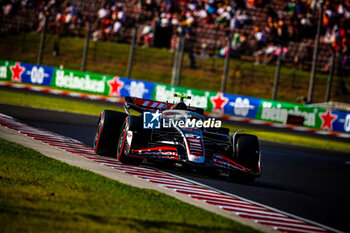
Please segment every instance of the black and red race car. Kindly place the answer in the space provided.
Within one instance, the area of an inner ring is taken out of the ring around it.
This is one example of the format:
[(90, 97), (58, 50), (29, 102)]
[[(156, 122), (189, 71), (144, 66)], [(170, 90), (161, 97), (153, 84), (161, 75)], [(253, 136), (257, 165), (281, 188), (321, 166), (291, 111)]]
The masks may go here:
[[(204, 109), (188, 106), (184, 102), (184, 98), (190, 99), (189, 96), (175, 94), (175, 96), (181, 98), (178, 103), (174, 104), (131, 97), (125, 97), (125, 102), (124, 107), (125, 113), (109, 110), (105, 110), (101, 113), (94, 140), (94, 150), (98, 155), (117, 157), (121, 163), (138, 165), (145, 161), (171, 161), (177, 164), (189, 166), (195, 168), (206, 168), (227, 171), (231, 179), (235, 181), (247, 183), (252, 181), (261, 174), (260, 162), (261, 158), (259, 139), (254, 135), (239, 133), (242, 130), (237, 130), (230, 136), (228, 128), (217, 127), (213, 127), (215, 122), (208, 122), (203, 115)], [(131, 109), (140, 113), (138, 116), (129, 114)], [(204, 122), (207, 121), (209, 127), (205, 127), (197, 122)]]

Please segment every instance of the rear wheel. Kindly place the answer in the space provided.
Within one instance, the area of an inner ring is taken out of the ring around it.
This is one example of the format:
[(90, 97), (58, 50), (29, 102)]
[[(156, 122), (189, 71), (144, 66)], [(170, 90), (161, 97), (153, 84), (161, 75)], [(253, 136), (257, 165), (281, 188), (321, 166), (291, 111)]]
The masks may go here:
[(139, 146), (140, 139), (140, 134), (141, 134), (143, 130), (142, 125), (142, 119), (139, 117), (133, 116), (129, 116), (129, 117), (125, 119), (120, 135), (118, 145), (117, 153), (117, 157), (119, 161), (125, 164), (129, 164), (138, 165), (142, 163), (144, 159), (140, 158), (136, 158), (138, 157), (132, 155), (131, 153), (132, 149), (134, 149)]
[(104, 110), (100, 116), (99, 121), (94, 139), (94, 147), (95, 153), (104, 156), (115, 156), (117, 152), (117, 147), (118, 139), (122, 126), (127, 114), (120, 112), (112, 111), (108, 110)]
[[(255, 172), (258, 172), (260, 168), (260, 147), (258, 138), (256, 136), (247, 134), (236, 134), (235, 147), (234, 161), (243, 166), (250, 169)], [(230, 171), (229, 174), (231, 180), (241, 183), (249, 183), (253, 182), (256, 176), (254, 175), (239, 171)]]

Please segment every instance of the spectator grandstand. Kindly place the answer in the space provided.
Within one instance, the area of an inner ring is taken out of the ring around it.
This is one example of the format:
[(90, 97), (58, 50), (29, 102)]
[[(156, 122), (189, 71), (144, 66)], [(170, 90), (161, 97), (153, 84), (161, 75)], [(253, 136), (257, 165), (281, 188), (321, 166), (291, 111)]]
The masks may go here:
[[(84, 36), (86, 22), (91, 21), (93, 25), (92, 35), (95, 40), (107, 41), (130, 42), (132, 35), (132, 29), (135, 24), (143, 27), (139, 30), (138, 43), (158, 47), (174, 48), (178, 37), (177, 28), (181, 27), (186, 35), (186, 49), (193, 53), (212, 56), (221, 49), (225, 50), (230, 35), (234, 35), (232, 54), (238, 58), (257, 61), (254, 55), (264, 53), (269, 47), (282, 45), (286, 64), (305, 68), (312, 64), (311, 54), (313, 50), (319, 11), (320, 0), (131, 0), (92, 0), (88, 1), (76, 0), (4, 0), (2, 5), (0, 34), (4, 34), (35, 30), (39, 33), (44, 25), (44, 18), (48, 21), (48, 31), (63, 35)], [(329, 60), (333, 49), (336, 53), (340, 70), (348, 64), (350, 39), (350, 0), (324, 0), (324, 13), (322, 17), (321, 41), (319, 55), (318, 68), (325, 71), (329, 70)], [(278, 54), (274, 52), (265, 62), (273, 61)], [(224, 57), (227, 52), (219, 53)]]

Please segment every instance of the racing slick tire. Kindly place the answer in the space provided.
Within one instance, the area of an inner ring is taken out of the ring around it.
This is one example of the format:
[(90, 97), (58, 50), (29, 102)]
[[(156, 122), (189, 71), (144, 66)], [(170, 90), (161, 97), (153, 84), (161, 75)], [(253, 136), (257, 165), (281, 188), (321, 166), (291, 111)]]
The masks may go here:
[[(236, 134), (235, 147), (234, 161), (243, 166), (257, 172), (260, 168), (260, 146), (258, 138), (254, 135), (246, 134)], [(231, 180), (235, 182), (242, 183), (249, 183), (253, 182), (256, 176), (252, 174), (248, 174), (244, 172), (240, 171), (230, 171), (229, 174)]]
[(104, 156), (108, 156), (112, 157), (116, 155), (117, 151), (117, 145), (121, 129), (124, 121), (127, 116), (127, 114), (120, 112), (108, 110), (104, 110), (101, 114), (99, 120), (96, 132), (94, 139), (94, 150), (96, 154)]
[[(122, 164), (127, 164), (138, 165), (142, 163), (144, 159), (143, 158), (139, 158), (136, 156), (131, 155), (130, 151), (136, 147), (141, 147), (139, 146), (145, 143), (141, 143), (147, 141), (146, 136), (147, 138), (147, 134), (143, 128), (142, 118), (141, 117), (133, 116), (128, 116), (125, 120), (119, 137), (117, 153), (117, 157)], [(127, 139), (128, 135), (128, 131), (132, 131), (132, 138), (131, 145), (129, 145), (129, 143)]]

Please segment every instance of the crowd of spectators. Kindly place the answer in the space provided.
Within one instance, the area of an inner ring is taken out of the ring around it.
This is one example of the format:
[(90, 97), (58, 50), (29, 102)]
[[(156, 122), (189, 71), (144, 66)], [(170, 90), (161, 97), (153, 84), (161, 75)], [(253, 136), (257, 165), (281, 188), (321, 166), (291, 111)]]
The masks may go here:
[[(126, 20), (126, 15), (123, 9), (123, 4), (119, 3), (116, 1), (108, 1), (103, 7), (92, 12), (81, 12), (68, 0), (8, 0), (3, 1), (3, 17), (6, 17), (10, 15), (15, 15), (20, 8), (26, 8), (34, 10), (38, 22), (36, 32), (40, 33), (44, 26), (46, 21), (48, 30), (63, 35), (76, 35), (80, 36), (84, 35), (85, 31), (86, 22), (90, 21), (93, 25), (93, 37), (97, 40), (111, 40), (120, 33), (121, 29), (124, 25)], [(96, 0), (96, 6), (101, 6), (101, 2)]]
[[(200, 0), (160, 1), (157, 6), (157, 1), (148, 0), (150, 1), (134, 1), (143, 10), (151, 10), (154, 14), (153, 20), (149, 19), (147, 28), (152, 21), (152, 29), (159, 28), (164, 35), (160, 37), (168, 39), (175, 37), (168, 36), (163, 32), (168, 30), (170, 35), (172, 28), (180, 26), (190, 38), (191, 34), (191, 28), (196, 27), (214, 27), (218, 30), (233, 31), (236, 39), (232, 41), (232, 51), (239, 51), (239, 47), (245, 43), (237, 43), (239, 40), (255, 42), (250, 48), (257, 57), (265, 57), (267, 61), (271, 61), (278, 56), (280, 50), (284, 54), (288, 52), (287, 44), (291, 41), (297, 42), (301, 42), (306, 39), (314, 40), (316, 34), (317, 22), (321, 1), (319, 0), (282, 0), (278, 1), (260, 0), (233, 0), (229, 1), (221, 0)], [(322, 16), (321, 38), (321, 42), (330, 44), (335, 51), (341, 53), (345, 54), (349, 53), (350, 23), (350, 1), (346, 0), (323, 0), (324, 12)], [(250, 13), (250, 9), (260, 9), (264, 9), (266, 17), (263, 22), (254, 22), (253, 18)], [(245, 28), (248, 24), (251, 30), (247, 33), (246, 32), (237, 34), (237, 29)], [(295, 61), (304, 59), (297, 56), (305, 56), (300, 48), (297, 52)], [(219, 55), (224, 56), (227, 54), (227, 46), (220, 50)], [(154, 38), (153, 31), (146, 29), (146, 34)], [(144, 44), (149, 45), (148, 36), (147, 35)], [(170, 43), (173, 48), (175, 43)], [(272, 3), (277, 5), (275, 8)], [(308, 47), (306, 51), (310, 52)], [(278, 48), (282, 45), (282, 49)]]
[[(350, 39), (350, 1), (344, 0), (338, 0), (334, 1), (328, 0), (323, 0), (324, 8), (321, 24), (321, 42), (329, 44), (335, 53), (339, 53), (344, 54), (346, 59), (349, 53)], [(287, 14), (289, 14), (291, 31), (290, 29), (290, 34), (295, 41), (300, 41), (304, 38), (315, 39), (317, 20), (318, 14), (315, 13), (320, 11), (318, 9), (322, 2), (322, 1), (311, 0), (307, 1), (295, 0), (285, 2), (284, 9)]]
[[(12, 15), (16, 15), (18, 11), (22, 8), (30, 9), (34, 11), (37, 21), (37, 25), (36, 32), (39, 33), (41, 32), (44, 26), (46, 21), (48, 30), (59, 33), (66, 33), (69, 35), (72, 33), (81, 34), (85, 24), (86, 17), (79, 12), (74, 5), (69, 3), (69, 1), (59, 0), (35, 1), (37, 0), (5, 0), (3, 3), (3, 13), (5, 17)], [(19, 12), (20, 15), (22, 12)]]
[[(315, 0), (280, 0), (280, 6), (275, 10), (271, 6), (265, 7), (267, 16), (267, 19), (264, 26), (254, 26), (254, 32), (249, 36), (254, 38), (257, 43), (254, 47), (256, 59), (257, 63), (263, 57), (265, 61), (270, 61), (278, 56), (280, 51), (278, 46), (282, 45), (284, 54), (288, 51), (286, 44), (291, 41), (301, 43), (294, 59), (297, 62), (306, 60), (305, 54), (311, 54), (312, 50), (309, 44), (302, 42), (305, 40), (314, 40), (316, 35), (317, 21), (319, 17), (320, 7), (323, 1)], [(324, 9), (322, 17), (321, 32), (321, 42), (329, 44), (336, 54), (343, 54), (341, 64), (344, 67), (349, 58), (350, 34), (350, 1), (342, 0), (330, 1), (332, 0), (324, 0), (323, 5)], [(263, 7), (266, 2), (261, 1), (248, 1), (247, 8)], [(236, 23), (231, 24), (231, 29), (235, 28)], [(230, 21), (235, 20), (237, 12)]]
[(112, 41), (120, 35), (122, 29), (126, 22), (126, 14), (122, 3), (118, 3), (114, 1), (108, 3), (100, 8), (97, 12), (97, 24), (94, 31), (93, 36), (95, 40), (99, 40), (101, 41), (105, 40)]
[[(40, 32), (43, 28), (45, 19), (48, 23), (48, 30), (67, 34), (67, 29), (75, 34), (83, 34), (87, 20), (93, 21), (93, 36), (95, 40), (106, 41), (112, 41), (120, 36), (122, 29), (132, 27), (131, 18), (140, 26), (138, 37), (138, 43), (147, 46), (152, 45), (162, 47), (174, 48), (176, 43), (176, 34), (178, 27), (189, 39), (193, 34), (192, 29), (200, 27), (232, 32), (232, 50), (237, 51), (247, 41), (255, 41), (251, 49), (256, 57), (265, 57), (267, 61), (273, 60), (271, 54), (277, 55), (276, 50), (282, 46), (282, 53), (288, 52), (286, 44), (291, 41), (299, 42), (308, 39), (312, 40), (315, 38), (319, 7), (323, 1), (324, 11), (322, 16), (321, 42), (330, 44), (335, 53), (349, 54), (350, 22), (350, 0), (344, 0), (132, 0), (132, 11), (140, 12), (139, 16), (143, 14), (141, 18), (126, 14), (124, 6), (130, 7), (130, 1), (106, 0), (103, 5), (100, 0), (96, 0), (99, 4), (95, 12), (86, 12), (82, 15), (69, 0), (3, 0), (2, 14), (5, 16), (15, 14), (18, 8), (25, 7), (35, 9), (39, 23), (36, 31)], [(252, 16), (250, 12), (255, 9), (262, 9), (266, 17), (259, 17), (257, 22)], [(220, 51), (221, 57), (228, 53), (227, 46)], [(243, 33), (238, 30), (247, 28), (251, 29)], [(206, 48), (205, 44), (199, 47)]]

